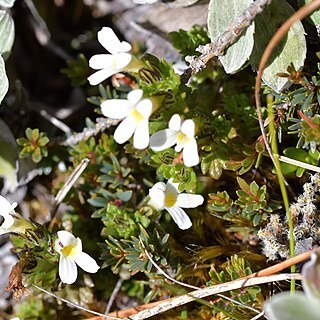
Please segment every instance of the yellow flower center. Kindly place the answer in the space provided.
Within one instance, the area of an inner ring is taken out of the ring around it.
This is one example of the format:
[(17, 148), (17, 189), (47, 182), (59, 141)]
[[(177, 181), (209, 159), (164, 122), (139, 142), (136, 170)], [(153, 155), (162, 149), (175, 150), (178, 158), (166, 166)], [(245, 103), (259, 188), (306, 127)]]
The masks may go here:
[(189, 139), (190, 138), (186, 135), (181, 131), (180, 130), (179, 135), (178, 133), (176, 140), (177, 138), (177, 144), (180, 145), (184, 145), (188, 143)]
[(136, 123), (142, 122), (141, 121), (145, 118), (135, 109), (134, 109), (131, 114), (131, 115)]
[(177, 193), (175, 192), (170, 192), (166, 191), (165, 194), (165, 207), (173, 207), (175, 205), (177, 198)]
[(79, 253), (80, 251), (79, 247), (77, 245), (77, 240), (75, 240), (75, 241), (61, 249), (61, 251), (65, 256), (69, 257), (73, 257)]

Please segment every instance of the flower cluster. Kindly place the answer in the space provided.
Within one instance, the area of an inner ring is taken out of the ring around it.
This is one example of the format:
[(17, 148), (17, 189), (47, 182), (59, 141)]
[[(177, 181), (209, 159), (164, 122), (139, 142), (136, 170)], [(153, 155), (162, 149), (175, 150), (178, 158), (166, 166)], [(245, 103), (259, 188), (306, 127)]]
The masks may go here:
[[(149, 118), (154, 111), (158, 109), (159, 98), (143, 98), (143, 90), (137, 89), (132, 91), (128, 94), (127, 99), (113, 99), (107, 100), (101, 103), (101, 108), (102, 114), (106, 117), (116, 119), (123, 120), (116, 129), (114, 134), (114, 138), (117, 143), (122, 144), (127, 141), (133, 136), (133, 146), (137, 149), (144, 149), (149, 146), (154, 151), (161, 151), (166, 149), (175, 145), (175, 152), (182, 152), (183, 160), (186, 167), (192, 167), (199, 163), (198, 147), (195, 137), (195, 124), (193, 120), (189, 119), (182, 121), (178, 114), (173, 115), (169, 122), (168, 128), (155, 133), (149, 138)], [(111, 28), (104, 27), (98, 34), (98, 39), (102, 46), (108, 50), (111, 54), (104, 54), (94, 55), (89, 61), (89, 66), (94, 69), (101, 69), (88, 78), (90, 84), (95, 85), (118, 72), (125, 71), (129, 71), (133, 69), (132, 56), (127, 52), (131, 50), (130, 44), (124, 41), (121, 43)]]
[[(196, 166), (199, 162), (199, 158), (197, 142), (195, 138), (196, 128), (195, 123), (192, 119), (182, 120), (179, 114), (174, 114), (169, 121), (168, 128), (154, 133), (150, 138), (149, 129), (149, 119), (153, 112), (159, 108), (159, 97), (143, 98), (143, 90), (139, 89), (135, 89), (128, 93), (127, 99), (109, 99), (101, 103), (101, 111), (104, 116), (109, 118), (122, 120), (114, 132), (114, 140), (121, 145), (133, 137), (133, 146), (137, 149), (144, 149), (149, 146), (155, 152), (162, 151), (175, 145), (175, 152), (182, 152), (183, 163), (187, 167)], [(111, 54), (102, 54), (93, 56), (88, 63), (94, 69), (101, 69), (88, 78), (90, 84), (94, 85), (99, 83), (118, 72), (132, 70), (132, 64), (133, 56), (128, 53), (131, 49), (130, 43), (124, 42), (120, 42), (112, 29), (104, 27), (98, 34), (98, 39), (102, 46), (108, 50)], [(155, 209), (160, 210), (165, 209), (168, 211), (179, 228), (184, 230), (190, 228), (192, 224), (191, 220), (182, 208), (194, 208), (202, 204), (204, 200), (201, 195), (180, 193), (178, 189), (178, 185), (169, 180), (166, 184), (162, 182), (157, 183), (149, 190), (150, 203)]]

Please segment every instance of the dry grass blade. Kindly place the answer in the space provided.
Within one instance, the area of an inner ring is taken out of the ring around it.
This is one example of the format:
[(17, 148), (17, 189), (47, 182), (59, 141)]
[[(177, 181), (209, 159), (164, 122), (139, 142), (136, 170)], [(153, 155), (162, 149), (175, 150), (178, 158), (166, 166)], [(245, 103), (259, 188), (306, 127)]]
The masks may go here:
[(126, 319), (135, 320), (140, 320), (149, 318), (156, 315), (186, 304), (195, 300), (204, 298), (215, 294), (243, 288), (256, 285), (267, 283), (293, 279), (298, 280), (302, 280), (302, 275), (297, 273), (293, 274), (283, 274), (268, 276), (251, 278), (247, 279), (240, 279), (233, 281), (228, 282), (221, 284), (212, 286), (194, 291), (190, 293), (167, 300), (150, 309), (144, 310)]
[(58, 300), (68, 304), (76, 308), (95, 315), (101, 316), (105, 319), (120, 320), (122, 319), (114, 316), (108, 316), (103, 314), (99, 312), (94, 311), (79, 305), (61, 297), (36, 285), (33, 285), (33, 287), (57, 299)]

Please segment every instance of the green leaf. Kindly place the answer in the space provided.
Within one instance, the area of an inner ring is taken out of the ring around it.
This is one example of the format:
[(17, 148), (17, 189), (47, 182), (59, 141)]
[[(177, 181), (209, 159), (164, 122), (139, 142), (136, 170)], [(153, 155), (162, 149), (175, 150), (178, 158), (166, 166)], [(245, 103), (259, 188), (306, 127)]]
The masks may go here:
[(38, 143), (39, 146), (42, 147), (49, 143), (49, 138), (47, 136), (43, 136), (39, 138)]
[(0, 54), (2, 54), (5, 60), (7, 58), (11, 50), (14, 40), (15, 33), (14, 22), (11, 16), (7, 11), (1, 10), (0, 11)]
[[(313, 24), (317, 27), (319, 27), (320, 25), (320, 9), (318, 9), (312, 13), (308, 18), (309, 22), (311, 20)], [(301, 6), (305, 5), (306, 4), (311, 2), (311, 0), (298, 0), (298, 4)], [(319, 35), (319, 30), (318, 33)]]
[[(282, 91), (290, 83), (287, 78), (280, 77), (276, 74), (282, 73), (286, 73), (288, 67), (291, 63), (294, 65), (295, 71), (301, 69), (304, 64), (304, 61), (306, 57), (306, 43), (303, 26), (301, 22), (296, 22), (291, 28), (285, 38), (274, 48), (273, 53), (269, 59), (267, 66), (264, 71), (262, 78), (265, 83), (273, 89), (278, 92)], [(255, 20), (255, 28), (254, 41), (255, 43), (252, 54), (250, 58), (250, 62), (256, 69), (260, 62), (260, 60), (265, 49), (270, 40), (285, 20), (286, 21), (295, 11), (285, 0), (279, 0), (277, 1), (272, 1), (264, 10), (262, 14), (258, 15)]]
[(264, 305), (264, 310), (269, 320), (312, 320), (319, 319), (319, 312), (318, 303), (314, 303), (313, 300), (309, 300), (306, 295), (301, 292), (295, 292), (293, 295), (288, 292), (284, 292), (282, 293), (276, 294), (273, 298)]
[(15, 0), (0, 0), (0, 5), (1, 7), (10, 8), (14, 5)]
[(96, 198), (91, 198), (86, 201), (92, 205), (92, 206), (97, 207), (104, 207), (108, 204), (107, 203), (106, 199), (99, 197), (94, 197)]
[(129, 201), (132, 196), (132, 191), (130, 190), (122, 192), (117, 192), (116, 196), (120, 199), (125, 202)]
[(31, 128), (27, 128), (25, 131), (26, 136), (29, 141), (32, 141), (33, 130)]
[(237, 180), (240, 187), (245, 193), (245, 195), (248, 194), (250, 194), (250, 187), (245, 180), (239, 177), (237, 177)]
[[(232, 23), (246, 10), (253, 1), (254, 0), (211, 0), (209, 5), (208, 20), (208, 30), (211, 41), (214, 42), (228, 27)], [(241, 35), (236, 42), (227, 49), (224, 56), (218, 57), (227, 73), (234, 73), (241, 69), (249, 58), (253, 49), (254, 43), (254, 33), (255, 27), (253, 22)]]
[(4, 61), (1, 55), (0, 56), (0, 105), (7, 92), (9, 87), (9, 84), (8, 79), (6, 74)]
[(196, 51), (196, 48), (200, 45), (204, 45), (208, 43), (209, 39), (206, 30), (202, 26), (198, 25), (194, 25), (189, 32), (181, 29), (177, 33), (176, 31), (168, 33), (169, 40), (171, 41), (174, 48), (178, 49), (180, 54), (184, 56), (189, 55), (199, 55), (199, 52)]
[(37, 148), (33, 151), (32, 155), (32, 159), (35, 163), (39, 163), (42, 159), (41, 151), (39, 147), (35, 147)]
[(14, 137), (10, 129), (3, 120), (0, 119), (0, 150), (3, 150), (0, 154), (0, 177), (4, 177), (4, 188), (12, 192), (16, 189), (18, 183), (17, 180), (17, 173), (16, 162), (18, 158), (18, 150), (16, 142)]
[(30, 139), (34, 141), (38, 140), (39, 136), (39, 129), (35, 128), (37, 129), (33, 129), (32, 132), (32, 139)]

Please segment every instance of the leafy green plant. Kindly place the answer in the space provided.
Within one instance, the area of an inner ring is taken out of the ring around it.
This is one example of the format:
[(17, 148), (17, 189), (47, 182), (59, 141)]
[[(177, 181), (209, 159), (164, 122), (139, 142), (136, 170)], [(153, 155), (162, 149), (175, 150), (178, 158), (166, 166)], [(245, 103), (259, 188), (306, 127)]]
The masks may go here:
[(39, 129), (35, 129), (27, 128), (25, 131), (26, 138), (21, 138), (17, 139), (17, 143), (23, 148), (20, 152), (20, 157), (23, 158), (31, 156), (32, 160), (36, 163), (39, 163), (42, 159), (43, 157), (47, 157), (48, 155), (48, 151), (46, 146), (49, 142), (49, 139), (46, 134), (47, 133), (39, 132)]

